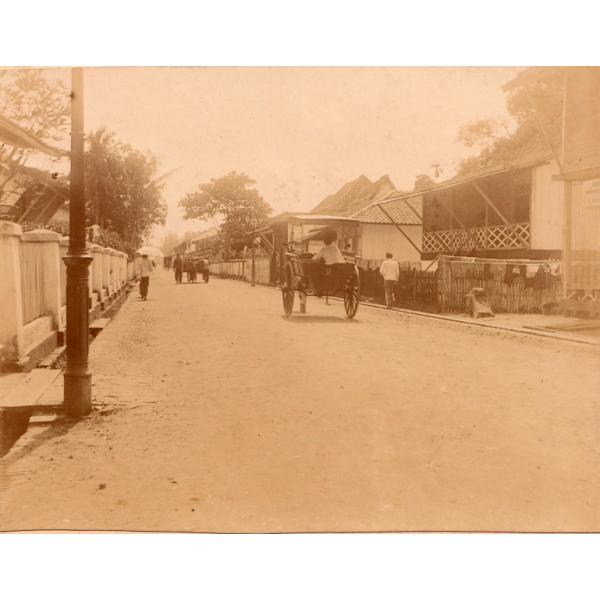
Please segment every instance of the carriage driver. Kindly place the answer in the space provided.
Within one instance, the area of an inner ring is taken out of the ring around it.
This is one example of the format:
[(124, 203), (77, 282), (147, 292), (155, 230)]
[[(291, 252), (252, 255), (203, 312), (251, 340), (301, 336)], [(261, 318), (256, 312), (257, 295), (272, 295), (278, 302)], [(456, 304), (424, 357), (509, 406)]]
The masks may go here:
[(332, 244), (337, 238), (337, 233), (333, 230), (329, 229), (324, 232), (323, 240), (325, 245), (313, 256), (313, 260), (326, 263), (324, 265), (330, 265), (347, 262), (337, 246)]

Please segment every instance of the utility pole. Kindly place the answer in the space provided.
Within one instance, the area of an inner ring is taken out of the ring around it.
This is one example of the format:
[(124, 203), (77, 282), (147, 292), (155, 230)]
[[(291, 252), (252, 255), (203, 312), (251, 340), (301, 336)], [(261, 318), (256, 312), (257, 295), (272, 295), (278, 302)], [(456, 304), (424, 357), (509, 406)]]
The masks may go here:
[(253, 216), (253, 233), (252, 237), (251, 258), (252, 260), (251, 265), (251, 287), (255, 287), (255, 249), (256, 227), (256, 218), (257, 217)]
[(89, 321), (88, 302), (89, 296), (88, 269), (93, 257), (87, 252), (86, 241), (86, 225), (84, 167), (84, 122), (83, 99), (83, 68), (71, 68), (71, 159), (69, 225), (69, 248), (64, 260), (67, 272), (67, 307), (66, 348), (67, 362), (64, 374), (64, 407), (67, 414), (77, 418), (91, 412), (91, 374), (88, 369), (89, 335)]

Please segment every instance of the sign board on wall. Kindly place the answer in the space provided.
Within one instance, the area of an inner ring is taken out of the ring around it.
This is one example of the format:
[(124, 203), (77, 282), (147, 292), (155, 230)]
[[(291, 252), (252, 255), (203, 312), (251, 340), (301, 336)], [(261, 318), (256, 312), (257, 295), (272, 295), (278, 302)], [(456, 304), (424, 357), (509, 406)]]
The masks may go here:
[(600, 67), (583, 67), (569, 70), (567, 76), (564, 141), (564, 169), (567, 174), (575, 174), (582, 172), (581, 180), (585, 178), (583, 171), (600, 168)]
[(589, 207), (596, 208), (600, 207), (600, 179), (593, 179), (591, 180), (587, 180), (582, 182), (582, 205), (585, 207)]

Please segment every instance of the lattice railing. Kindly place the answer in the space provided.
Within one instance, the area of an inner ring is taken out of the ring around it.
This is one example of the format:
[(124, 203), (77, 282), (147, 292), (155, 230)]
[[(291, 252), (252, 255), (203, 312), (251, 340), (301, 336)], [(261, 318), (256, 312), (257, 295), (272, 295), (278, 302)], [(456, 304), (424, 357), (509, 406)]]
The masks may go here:
[(425, 233), (423, 237), (423, 252), (467, 251), (483, 249), (529, 248), (530, 240), (530, 223), (516, 223), (510, 227), (503, 225), (473, 228), (471, 229), (445, 230)]

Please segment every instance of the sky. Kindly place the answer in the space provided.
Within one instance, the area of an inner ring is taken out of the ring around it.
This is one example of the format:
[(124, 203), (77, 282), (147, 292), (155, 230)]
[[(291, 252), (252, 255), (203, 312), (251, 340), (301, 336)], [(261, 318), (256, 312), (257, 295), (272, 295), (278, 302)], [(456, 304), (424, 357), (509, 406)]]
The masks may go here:
[(184, 220), (177, 203), (198, 185), (236, 169), (255, 179), (257, 188), (276, 213), (309, 210), (347, 182), (363, 174), (374, 180), (387, 173), (398, 188), (411, 190), (417, 173), (434, 174), (431, 165), (438, 162), (444, 170), (442, 178), (451, 176), (459, 160), (475, 152), (458, 142), (458, 128), (473, 119), (506, 117), (505, 96), (500, 87), (518, 72), (518, 68), (407, 68), (157, 68), (137, 67), (133, 68), (89, 68), (85, 70), (85, 125), (87, 131), (105, 126), (131, 145), (152, 151), (160, 160), (160, 173), (178, 169), (167, 180), (164, 194), (169, 210), (166, 226), (155, 231), (154, 240), (168, 231), (179, 233), (206, 228), (210, 224)]

